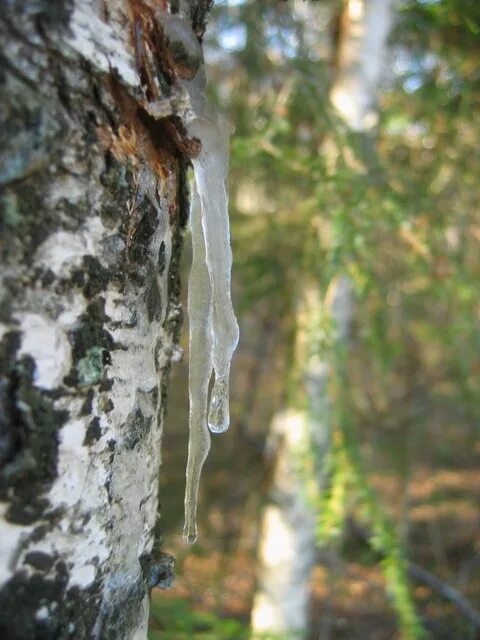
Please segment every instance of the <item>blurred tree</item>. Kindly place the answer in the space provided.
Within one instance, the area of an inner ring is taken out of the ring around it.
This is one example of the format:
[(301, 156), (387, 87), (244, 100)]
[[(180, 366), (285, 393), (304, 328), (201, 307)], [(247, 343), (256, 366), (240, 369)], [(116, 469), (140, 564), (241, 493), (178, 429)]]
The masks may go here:
[[(256, 366), (254, 361), (244, 377), (237, 366), (241, 389), (236, 396), (242, 427), (220, 442), (225, 458), (217, 457), (216, 495), (227, 494), (214, 525), (211, 509), (205, 526), (218, 533), (224, 525), (232, 547), (240, 528), (242, 495), (253, 494), (243, 531), (252, 531), (260, 464), (248, 455), (265, 431), (265, 418), (271, 408), (287, 405), (298, 411), (319, 411), (328, 428), (318, 446), (329, 454), (316, 460), (302, 439), (298, 438), (298, 491), (311, 505), (307, 541), (311, 541), (313, 512), (318, 512), (317, 537), (345, 554), (350, 567), (360, 560), (375, 582), (381, 568), (387, 580), (382, 612), (373, 597), (364, 599), (380, 635), (393, 636), (395, 623), (387, 609), (397, 608), (403, 630), (416, 625), (405, 573), (405, 551), (453, 583), (460, 563), (470, 568), (460, 572), (471, 577), (477, 551), (473, 469), (478, 463), (478, 273), (478, 124), (479, 80), (477, 68), (479, 21), (478, 3), (443, 0), (403, 0), (397, 3), (397, 25), (383, 54), (388, 73), (382, 83), (380, 110), (369, 114), (379, 121), (369, 134), (355, 130), (329, 103), (341, 56), (344, 2), (290, 2), (238, 0), (220, 3), (209, 49), (217, 101), (229, 109), (234, 127), (231, 173), (235, 289), (243, 312), (242, 345), (254, 346), (265, 361), (266, 331), (278, 342), (276, 356), (291, 373), (283, 383), (285, 403), (278, 400), (279, 375), (269, 359), (258, 365), (265, 373), (249, 376)], [(349, 280), (355, 300), (350, 320), (348, 349), (336, 340), (325, 294), (340, 277)], [(434, 617), (449, 637), (470, 637), (471, 628), (454, 618), (446, 604), (423, 588), (414, 595), (429, 625)], [(319, 362), (329, 362), (327, 408), (318, 394), (308, 402), (308, 385), (301, 383), (307, 342)], [(332, 607), (359, 622), (358, 597), (350, 600), (340, 587), (334, 594)], [(462, 479), (465, 496), (439, 493), (435, 477), (453, 473)], [(298, 561), (298, 572), (304, 574), (312, 556), (308, 553)], [(462, 583), (475, 594), (475, 579)], [(316, 479), (319, 475), (325, 489), (318, 494)], [(351, 515), (356, 526), (344, 527)], [(362, 539), (355, 532), (366, 526)], [(294, 595), (305, 598), (305, 588)], [(338, 56), (332, 56), (331, 38)]]
[[(318, 483), (325, 485), (326, 462), (332, 439), (332, 418), (328, 409), (330, 377), (337, 377), (338, 351), (344, 352), (352, 318), (353, 302), (353, 287), (344, 265), (340, 263), (340, 272), (332, 277), (325, 297), (321, 292), (321, 282), (306, 275), (297, 290), (300, 301), (296, 325), (296, 346), (294, 358), (294, 386), (292, 404), (297, 410), (273, 421), (275, 437), (283, 442), (276, 452), (276, 464), (271, 491), (272, 502), (265, 511), (259, 553), (259, 586), (252, 612), (252, 634), (271, 633), (305, 633), (308, 627), (309, 576), (315, 562)], [(376, 165), (372, 134), (378, 122), (376, 102), (379, 82), (384, 65), (387, 38), (392, 24), (392, 2), (385, 0), (348, 0), (344, 5), (338, 21), (337, 45), (330, 100), (350, 130), (357, 134), (357, 145), (364, 153), (352, 166), (367, 182)], [(418, 635), (418, 626), (408, 601), (403, 598), (401, 615), (405, 637), (412, 638)], [(335, 163), (335, 157), (344, 151), (332, 140), (324, 148), (327, 164)], [(405, 575), (396, 575), (390, 586), (405, 585)], [(315, 262), (315, 248), (311, 242), (308, 247), (310, 261)], [(344, 400), (340, 395), (330, 400), (334, 403)], [(394, 571), (402, 571), (401, 567), (394, 567)]]

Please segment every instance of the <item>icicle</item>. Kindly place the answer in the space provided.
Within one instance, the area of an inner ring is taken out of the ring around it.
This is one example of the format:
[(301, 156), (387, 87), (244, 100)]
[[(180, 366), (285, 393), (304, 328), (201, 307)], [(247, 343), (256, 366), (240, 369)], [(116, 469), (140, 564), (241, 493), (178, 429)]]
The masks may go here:
[[(188, 309), (190, 324), (190, 361), (189, 384), (190, 408), (189, 423), (190, 431), (186, 481), (184, 538), (192, 544), (196, 538), (196, 513), (198, 489), (201, 471), (210, 447), (210, 432), (221, 433), (228, 429), (230, 420), (229, 413), (229, 379), (231, 358), (239, 340), (239, 329), (234, 313), (230, 295), (232, 258), (229, 227), (227, 186), (228, 152), (228, 139), (227, 126), (208, 104), (205, 97), (206, 74), (202, 66), (191, 81), (185, 81), (184, 85), (190, 97), (191, 109), (188, 130), (190, 135), (200, 139), (202, 147), (199, 157), (193, 160), (196, 188), (192, 210), (192, 228), (193, 260), (189, 282)], [(207, 407), (208, 389), (213, 366), (215, 376), (207, 419)]]
[(198, 158), (193, 160), (196, 183), (200, 197), (202, 213), (202, 223), (206, 247), (206, 260), (212, 288), (213, 365), (215, 372), (215, 380), (211, 395), (208, 419), (208, 425), (211, 431), (217, 433), (224, 432), (229, 426), (229, 378), (231, 358), (238, 343), (239, 334), (238, 325), (234, 314), (230, 293), (232, 257), (229, 228), (227, 188), (226, 184), (228, 163), (228, 141), (225, 125), (216, 114), (205, 113), (208, 109), (204, 108), (204, 114), (189, 125), (189, 132), (201, 140), (202, 150)]
[(210, 447), (210, 436), (207, 426), (207, 408), (208, 388), (212, 371), (211, 285), (206, 263), (205, 244), (201, 218), (200, 204), (198, 194), (194, 188), (192, 196), (191, 221), (193, 255), (188, 290), (188, 310), (190, 327), (189, 344), (189, 398), (190, 402), (189, 413), (189, 441), (186, 480), (184, 539), (190, 543), (195, 542), (197, 535), (196, 518), (197, 498), (201, 471)]

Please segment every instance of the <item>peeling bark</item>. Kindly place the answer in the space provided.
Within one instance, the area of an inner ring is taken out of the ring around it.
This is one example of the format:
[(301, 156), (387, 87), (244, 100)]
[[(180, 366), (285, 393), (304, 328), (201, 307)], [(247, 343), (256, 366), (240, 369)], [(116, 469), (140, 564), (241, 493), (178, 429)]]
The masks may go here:
[(189, 139), (182, 123), (190, 105), (179, 81), (196, 61), (182, 58), (181, 36), (166, 35), (156, 7), (177, 13), (178, 24), (191, 25), (200, 42), (210, 1), (176, 2), (73, 0), (22, 2), (13, 0), (2, 7), (0, 41), (2, 98), (0, 106), (0, 260), (0, 634), (8, 639), (67, 638), (146, 638), (149, 590), (156, 585), (167, 587), (171, 581), (173, 559), (160, 551), (156, 529), (161, 436), (169, 368), (182, 319), (179, 303), (179, 263), (189, 204), (186, 172), (190, 157), (198, 151), (198, 142)]

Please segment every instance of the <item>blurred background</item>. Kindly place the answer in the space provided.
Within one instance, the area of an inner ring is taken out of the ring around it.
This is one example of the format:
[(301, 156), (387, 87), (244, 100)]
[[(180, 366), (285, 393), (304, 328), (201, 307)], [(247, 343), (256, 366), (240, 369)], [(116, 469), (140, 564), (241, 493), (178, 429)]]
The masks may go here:
[[(474, 639), (480, 637), (480, 439), (480, 290), (480, 185), (480, 2), (476, 0), (230, 0), (216, 0), (205, 40), (211, 98), (231, 123), (230, 213), (234, 259), (232, 292), (242, 334), (232, 369), (231, 429), (214, 438), (202, 477), (198, 511), (199, 540), (190, 547), (181, 540), (188, 431), (188, 320), (183, 330), (184, 359), (172, 369), (160, 488), (164, 548), (177, 556), (177, 582), (173, 591), (152, 593), (151, 640), (279, 638), (340, 639)], [(187, 237), (183, 282), (186, 297), (190, 252)]]

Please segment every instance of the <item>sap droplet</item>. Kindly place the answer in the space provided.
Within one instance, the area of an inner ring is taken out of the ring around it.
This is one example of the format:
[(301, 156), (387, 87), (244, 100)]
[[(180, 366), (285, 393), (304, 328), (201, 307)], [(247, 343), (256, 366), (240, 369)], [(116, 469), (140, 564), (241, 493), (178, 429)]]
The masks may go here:
[(197, 536), (197, 528), (195, 524), (193, 524), (193, 528), (187, 527), (187, 525), (185, 525), (183, 532), (183, 537), (185, 541), (189, 544), (193, 544), (196, 542)]
[(230, 422), (229, 409), (229, 394), (228, 381), (220, 378), (215, 380), (210, 400), (208, 419), (208, 426), (211, 432), (216, 433), (224, 433), (229, 427)]

